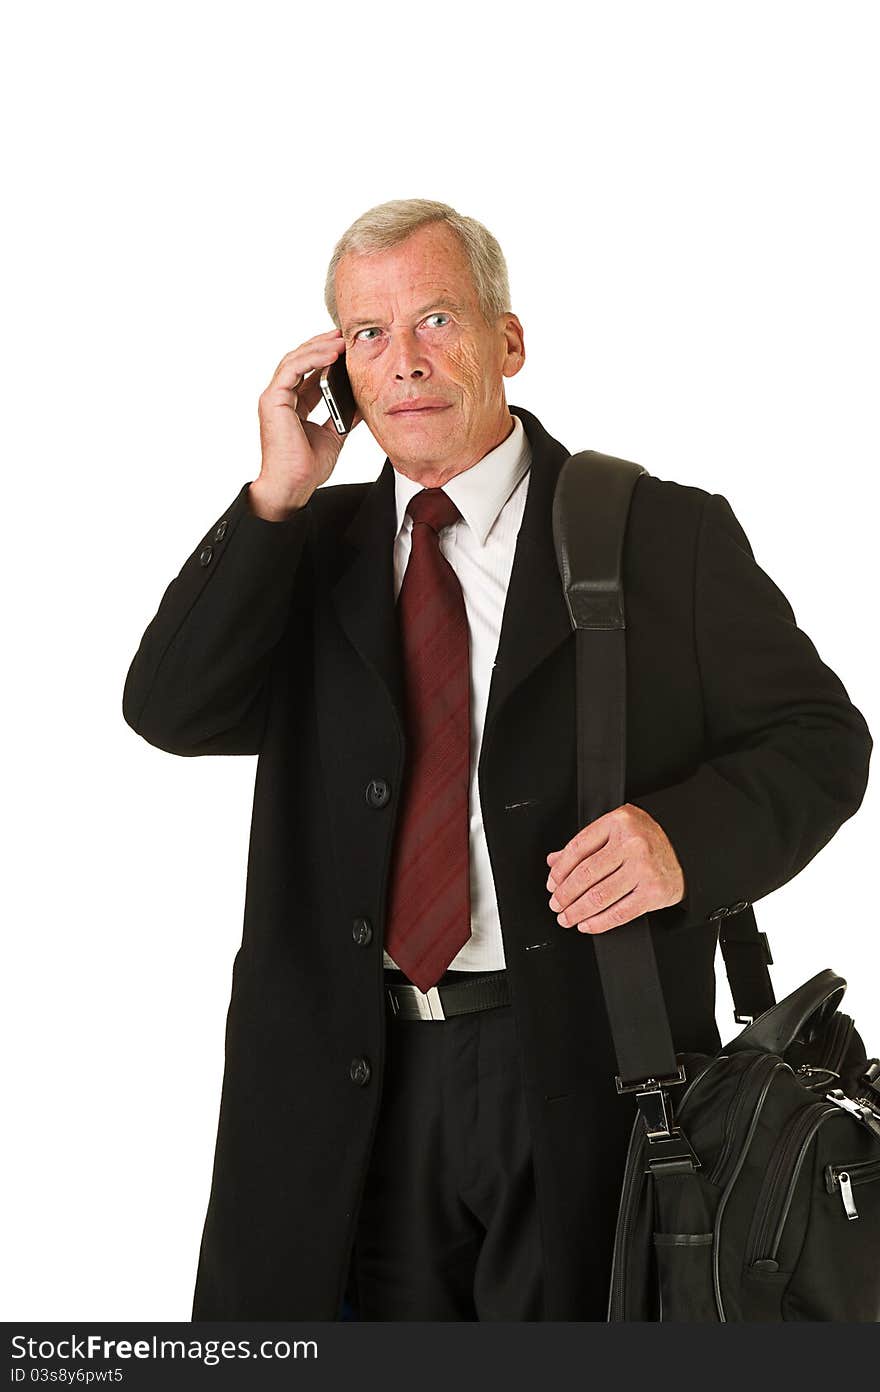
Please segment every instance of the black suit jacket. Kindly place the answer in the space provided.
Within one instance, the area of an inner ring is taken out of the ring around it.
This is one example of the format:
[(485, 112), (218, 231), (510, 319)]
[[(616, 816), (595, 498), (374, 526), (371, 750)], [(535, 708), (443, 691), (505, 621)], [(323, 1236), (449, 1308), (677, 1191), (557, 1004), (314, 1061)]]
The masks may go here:
[[(392, 562), (395, 521), (393, 466), (387, 461), (373, 484), (324, 485), (290, 520), (272, 524), (249, 513), (246, 484), (200, 540), (165, 594), (130, 666), (123, 698), (124, 719), (149, 742), (178, 755), (258, 754), (242, 944), (234, 963), (217, 1150), (192, 1312), (196, 1318), (338, 1318), (379, 1102), (385, 1053), (382, 946), (388, 866), (406, 754)], [(649, 812), (666, 831), (681, 861), (688, 887), (684, 902), (651, 915), (651, 930), (677, 1050), (717, 1051), (721, 1044), (714, 1017), (717, 911), (750, 905), (795, 876), (861, 804), (873, 744), (864, 719), (796, 621), (786, 598), (758, 563), (725, 497), (648, 475), (636, 485), (623, 549), (627, 624), (627, 799)], [(479, 767), (481, 806), (497, 894), (531, 1127), (550, 1319), (604, 1319), (614, 1218), (633, 1103), (613, 1086), (615, 1065), (591, 939), (559, 926), (548, 904), (546, 855), (577, 832), (573, 637), (556, 566), (551, 527), (552, 488), (568, 451), (525, 409), (513, 406), (529, 437), (534, 455), (490, 692)]]

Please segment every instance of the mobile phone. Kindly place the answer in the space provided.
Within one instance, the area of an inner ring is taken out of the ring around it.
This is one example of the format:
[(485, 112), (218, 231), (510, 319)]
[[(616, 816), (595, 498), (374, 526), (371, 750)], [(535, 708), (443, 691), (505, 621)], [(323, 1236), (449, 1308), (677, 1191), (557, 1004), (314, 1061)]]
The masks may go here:
[(321, 370), (319, 381), (322, 393), (329, 410), (338, 434), (344, 435), (350, 431), (356, 410), (356, 404), (346, 366), (345, 352), (341, 352), (333, 363)]

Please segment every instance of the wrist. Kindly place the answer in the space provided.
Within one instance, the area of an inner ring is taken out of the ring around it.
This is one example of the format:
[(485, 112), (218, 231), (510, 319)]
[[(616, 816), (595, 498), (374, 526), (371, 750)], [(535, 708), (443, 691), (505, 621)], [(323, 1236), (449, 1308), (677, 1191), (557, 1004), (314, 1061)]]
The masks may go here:
[(250, 512), (264, 520), (275, 522), (285, 521), (304, 506), (308, 501), (309, 495), (287, 500), (283, 504), (278, 498), (267, 494), (259, 485), (259, 480), (255, 480), (249, 486), (247, 496)]

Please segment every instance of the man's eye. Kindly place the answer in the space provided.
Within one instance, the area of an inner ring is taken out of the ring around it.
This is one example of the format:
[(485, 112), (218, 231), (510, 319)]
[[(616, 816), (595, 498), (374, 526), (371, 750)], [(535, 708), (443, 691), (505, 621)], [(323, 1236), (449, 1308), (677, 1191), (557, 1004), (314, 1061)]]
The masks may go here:
[(444, 319), (448, 321), (450, 318), (450, 316), (444, 312), (436, 312), (428, 316), (428, 320), (435, 319)]
[[(356, 333), (355, 338), (360, 339), (362, 334), (367, 333), (376, 333), (380, 331), (374, 327), (368, 327), (370, 328), (363, 329)], [(371, 340), (363, 340), (366, 341), (373, 341)]]

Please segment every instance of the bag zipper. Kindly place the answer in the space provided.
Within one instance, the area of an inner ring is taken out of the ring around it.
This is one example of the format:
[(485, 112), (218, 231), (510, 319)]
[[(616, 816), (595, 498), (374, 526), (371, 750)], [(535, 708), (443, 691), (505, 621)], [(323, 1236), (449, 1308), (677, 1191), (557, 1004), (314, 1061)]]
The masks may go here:
[(641, 1153), (646, 1140), (646, 1132), (639, 1113), (633, 1122), (624, 1169), (624, 1186), (620, 1201), (617, 1227), (615, 1235), (610, 1283), (611, 1290), (608, 1313), (608, 1322), (626, 1319), (623, 1310), (627, 1272), (628, 1242), (632, 1203), (637, 1177), (641, 1179), (642, 1167), (635, 1164), (636, 1152)]
[(717, 1310), (720, 1322), (727, 1322), (724, 1309), (720, 1278), (720, 1254), (721, 1222), (726, 1205), (749, 1149), (768, 1093), (778, 1071), (784, 1069), (793, 1071), (785, 1061), (774, 1055), (765, 1055), (764, 1059), (772, 1061), (772, 1066), (756, 1100), (751, 1120), (738, 1157), (735, 1157), (734, 1167), (721, 1196), (715, 1218), (712, 1254), (713, 1258), (713, 1280)]
[(852, 1192), (852, 1185), (880, 1179), (880, 1160), (862, 1161), (844, 1165), (827, 1164), (825, 1168), (826, 1187), (829, 1193), (840, 1192), (847, 1219), (855, 1219), (859, 1217)]
[[(725, 1173), (733, 1156), (739, 1118), (745, 1106), (753, 1100), (753, 1091), (750, 1085), (754, 1077), (760, 1077), (768, 1067), (768, 1061), (772, 1060), (771, 1071), (775, 1072), (779, 1062), (776, 1056), (762, 1053), (755, 1058), (742, 1075), (732, 1109), (729, 1113), (726, 1123), (724, 1140), (720, 1154), (712, 1171), (707, 1177), (709, 1182), (723, 1187)], [(791, 1065), (783, 1064), (786, 1068)]]
[(766, 1264), (777, 1261), (777, 1254), (785, 1224), (806, 1153), (816, 1131), (829, 1116), (843, 1115), (839, 1108), (822, 1100), (805, 1106), (790, 1119), (778, 1141), (770, 1161), (756, 1207), (754, 1235), (746, 1255), (746, 1265), (750, 1266), (759, 1260), (764, 1269), (772, 1269)]
[(831, 1079), (837, 1079), (841, 1076), (834, 1069), (801, 1063), (795, 1070), (795, 1074), (805, 1087), (813, 1091), (821, 1089), (827, 1089), (831, 1084)]

